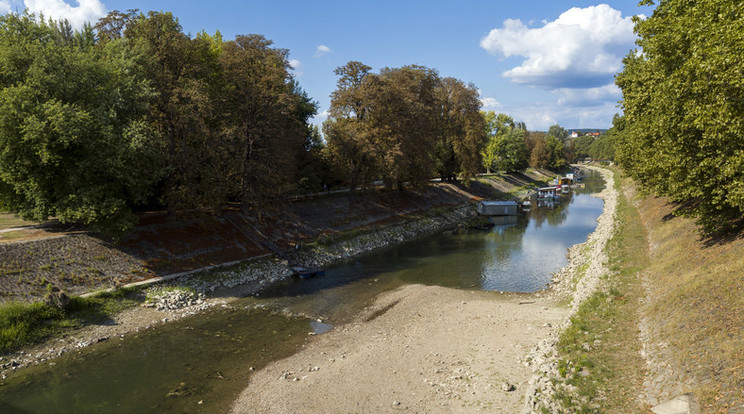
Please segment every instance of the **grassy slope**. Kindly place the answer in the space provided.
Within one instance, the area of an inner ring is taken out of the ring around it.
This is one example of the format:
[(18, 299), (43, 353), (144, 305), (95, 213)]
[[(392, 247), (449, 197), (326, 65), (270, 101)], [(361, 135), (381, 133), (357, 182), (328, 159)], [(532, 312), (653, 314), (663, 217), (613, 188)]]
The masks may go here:
[(640, 202), (643, 222), (649, 229), (653, 246), (649, 268), (651, 305), (648, 315), (652, 328), (665, 338), (674, 352), (674, 364), (698, 385), (692, 390), (700, 402), (704, 412), (744, 412), (744, 238), (741, 234), (735, 240), (711, 243), (702, 240), (693, 220), (669, 216), (673, 208), (662, 199), (649, 197)]
[(623, 181), (617, 172), (614, 178), (619, 194), (615, 234), (608, 244), (609, 267), (613, 274), (604, 276), (603, 281), (604, 288), (585, 301), (572, 319), (572, 323), (561, 336), (558, 345), (560, 357), (559, 370), (568, 387), (556, 393), (566, 412), (595, 413), (626, 413), (643, 412), (644, 408), (633, 398), (640, 393), (643, 380), (644, 362), (641, 357), (638, 336), (639, 305), (643, 292), (638, 273), (648, 264), (646, 235), (636, 210), (622, 194)]
[(33, 303), (10, 303), (0, 305), (0, 355), (9, 352), (40, 342), (49, 337), (92, 323), (102, 323), (112, 316), (128, 308), (138, 305), (144, 301), (144, 296), (139, 289), (120, 289), (113, 292), (103, 293), (90, 298), (73, 297), (65, 309), (58, 309), (41, 302)]
[[(645, 366), (641, 357), (638, 327), (641, 316), (648, 318), (655, 334), (650, 342), (666, 341), (669, 347), (670, 364), (685, 376), (684, 380), (697, 385), (682, 391), (694, 393), (704, 413), (744, 412), (744, 285), (744, 236), (735, 240), (710, 244), (701, 239), (697, 227), (691, 219), (672, 217), (673, 207), (659, 197), (636, 197), (631, 183), (616, 173), (616, 181), (620, 195), (616, 233), (608, 246), (612, 275), (606, 276), (604, 290), (585, 302), (560, 340), (561, 369), (576, 392), (558, 393), (567, 412), (591, 412), (614, 413), (648, 412), (649, 407), (639, 403)], [(643, 285), (642, 276), (648, 280), (648, 294)], [(669, 384), (679, 385), (674, 379), (666, 378)], [(642, 306), (642, 299), (648, 299), (648, 308)]]

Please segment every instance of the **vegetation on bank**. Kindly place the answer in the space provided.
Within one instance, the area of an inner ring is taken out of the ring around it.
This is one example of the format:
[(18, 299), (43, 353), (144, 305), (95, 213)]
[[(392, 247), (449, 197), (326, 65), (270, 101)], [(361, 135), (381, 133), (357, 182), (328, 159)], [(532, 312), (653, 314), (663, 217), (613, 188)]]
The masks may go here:
[[(616, 170), (615, 176), (619, 199), (615, 233), (607, 247), (610, 273), (603, 278), (603, 288), (582, 304), (559, 341), (560, 372), (563, 377), (557, 395), (566, 412), (609, 413), (642, 412), (650, 407), (639, 406), (639, 397), (649, 392), (655, 398), (671, 398), (691, 391), (705, 412), (732, 412), (744, 406), (741, 380), (744, 376), (744, 311), (744, 263), (741, 259), (744, 237), (739, 236), (713, 243), (700, 239), (699, 230), (691, 218), (673, 216), (674, 204), (663, 198), (639, 194), (632, 179)], [(653, 361), (650, 365), (641, 356), (640, 326), (642, 321), (647, 330), (646, 357)], [(649, 380), (653, 389), (644, 388), (643, 380)], [(648, 369), (660, 363), (662, 370)]]
[(594, 413), (618, 413), (643, 412), (636, 399), (640, 393), (645, 371), (645, 362), (640, 355), (641, 345), (637, 335), (641, 301), (644, 295), (640, 273), (648, 266), (648, 249), (645, 230), (635, 207), (623, 194), (623, 187), (628, 184), (621, 177), (621, 173), (615, 170), (615, 186), (618, 193), (618, 201), (615, 231), (606, 248), (610, 273), (602, 277), (602, 288), (581, 304), (570, 325), (562, 334), (558, 342), (559, 360), (559, 372), (562, 377), (561, 384), (557, 388), (556, 397), (567, 412)]
[(72, 297), (67, 305), (62, 308), (49, 305), (43, 302), (29, 303), (12, 302), (0, 305), (0, 353), (8, 353), (40, 342), (50, 337), (93, 323), (102, 323), (117, 313), (142, 303), (145, 299), (139, 288), (131, 289), (118, 289), (111, 292), (104, 292), (92, 297)]
[(643, 0), (642, 4), (657, 4), (652, 16), (645, 19), (635, 18), (639, 49), (630, 52), (624, 60), (624, 68), (615, 79), (623, 94), (622, 104), (624, 115), (622, 130), (616, 140), (617, 160), (634, 179), (652, 191), (677, 203), (677, 212), (697, 218), (706, 234), (715, 234), (744, 224), (744, 104), (741, 98), (744, 94), (744, 62), (740, 57), (744, 44), (741, 23), (744, 19), (744, 8), (739, 1), (703, 0), (692, 2), (685, 0)]
[(63, 223), (76, 223), (109, 235), (121, 236), (135, 224), (137, 211), (166, 209), (173, 214), (220, 214), (227, 202), (239, 202), (243, 210), (257, 215), (296, 194), (317, 192), (340, 186), (356, 189), (384, 183), (387, 188), (421, 187), (434, 177), (468, 181), (486, 169), (521, 172), (527, 165), (556, 168), (575, 160), (567, 131), (556, 124), (546, 133), (533, 133), (504, 114), (482, 113), (477, 87), (453, 78), (441, 78), (435, 69), (414, 65), (377, 71), (355, 60), (335, 69), (340, 78), (322, 131), (308, 122), (318, 108), (292, 75), (288, 50), (276, 48), (262, 35), (240, 35), (225, 41), (219, 32), (185, 35), (177, 19), (169, 12), (113, 11), (95, 24), (74, 32), (67, 22), (44, 21), (35, 15), (10, 13), (0, 16), (0, 143), (0, 209), (11, 211), (26, 219), (42, 221), (52, 217)]
[(645, 314), (651, 334), (668, 346), (667, 356), (675, 370), (677, 386), (684, 381), (686, 388), (681, 392), (693, 392), (700, 403), (703, 412), (741, 412), (744, 407), (744, 353), (744, 296), (744, 232), (715, 242), (700, 238), (699, 229), (692, 218), (671, 216), (674, 205), (664, 198), (644, 197), (639, 204), (642, 219), (649, 229), (652, 247), (650, 264), (647, 269), (649, 303)]

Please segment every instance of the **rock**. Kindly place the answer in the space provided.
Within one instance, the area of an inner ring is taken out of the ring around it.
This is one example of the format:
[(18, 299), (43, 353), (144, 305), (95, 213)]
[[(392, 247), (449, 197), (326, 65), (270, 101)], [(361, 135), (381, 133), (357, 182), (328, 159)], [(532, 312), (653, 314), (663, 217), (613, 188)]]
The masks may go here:
[(516, 388), (514, 385), (508, 382), (504, 382), (501, 386), (501, 390), (505, 392), (510, 392), (515, 390)]
[(656, 406), (651, 409), (652, 412), (656, 414), (699, 414), (700, 410), (699, 406), (690, 392), (676, 397), (662, 404)]
[(44, 297), (44, 303), (52, 307), (59, 309), (63, 309), (66, 307), (70, 300), (66, 293), (62, 291), (56, 287), (52, 287), (49, 291)]

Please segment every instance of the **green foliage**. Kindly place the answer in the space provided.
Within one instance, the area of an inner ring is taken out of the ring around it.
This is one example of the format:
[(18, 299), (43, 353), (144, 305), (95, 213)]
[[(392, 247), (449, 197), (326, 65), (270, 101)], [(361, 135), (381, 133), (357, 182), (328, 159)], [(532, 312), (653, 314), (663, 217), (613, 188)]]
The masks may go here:
[(528, 157), (529, 155), (525, 138), (526, 131), (522, 128), (518, 128), (512, 118), (502, 113), (496, 114), (491, 111), (484, 114), (486, 121), (489, 140), (483, 154), (483, 163), (486, 168), (498, 171), (502, 171), (510, 173), (524, 171), (528, 166)]
[(740, 58), (744, 43), (744, 33), (741, 29), (744, 9), (740, 3), (715, 0), (688, 1), (680, 0), (659, 1), (651, 18), (635, 21), (641, 50), (631, 52), (624, 60), (625, 68), (617, 77), (617, 83), (623, 92), (624, 128), (615, 141), (618, 162), (637, 180), (655, 191), (685, 205), (687, 213), (697, 216), (708, 233), (726, 229), (732, 221), (740, 219), (744, 209), (744, 103), (741, 98), (744, 94), (744, 63)]
[(567, 141), (569, 134), (569, 132), (558, 124), (557, 124), (550, 126), (548, 131), (547, 134), (548, 136), (552, 136), (556, 138), (565, 143)]
[(99, 323), (111, 316), (142, 302), (137, 289), (121, 289), (87, 298), (72, 297), (65, 309), (58, 309), (41, 302), (33, 303), (25, 303), (13, 302), (0, 305), (0, 352), (8, 352), (30, 344), (37, 343), (51, 336), (67, 330), (76, 328), (86, 323)]
[(297, 170), (310, 129), (307, 122), (317, 108), (289, 73), (288, 50), (273, 48), (271, 41), (259, 35), (239, 36), (233, 41), (224, 41), (218, 31), (213, 36), (201, 31), (194, 39), (183, 33), (177, 19), (169, 12), (151, 12), (143, 15), (131, 10), (125, 13), (114, 11), (97, 23), (95, 33), (89, 25), (75, 33), (68, 23), (40, 22), (33, 16), (8, 14), (0, 18), (0, 147), (0, 207), (39, 222), (53, 216), (63, 222), (80, 223), (112, 235), (120, 235), (134, 225), (133, 209), (165, 205), (172, 213), (201, 209), (218, 211), (227, 200), (240, 200), (245, 209), (259, 209), (292, 190), (298, 175)]
[(580, 160), (585, 158), (590, 157), (590, 149), (596, 138), (592, 136), (581, 136), (573, 139), (574, 149), (575, 156)]
[(133, 226), (132, 208), (149, 197), (151, 184), (159, 178), (162, 168), (154, 143), (154, 134), (145, 121), (146, 110), (153, 93), (135, 62), (135, 56), (126, 49), (121, 42), (111, 42), (100, 48), (94, 48), (90, 26), (72, 35), (63, 25), (39, 22), (33, 16), (8, 14), (0, 17), (0, 117), (0, 207), (10, 210), (27, 219), (41, 221), (53, 216), (64, 222), (84, 223), (98, 230), (117, 235)]
[(0, 352), (6, 352), (17, 348), (23, 345), (37, 341), (49, 335), (55, 331), (55, 327), (47, 322), (52, 319), (59, 319), (64, 312), (42, 303), (27, 304), (21, 303), (11, 303), (0, 306)]
[(481, 151), (485, 144), (487, 138), (484, 128), (485, 121), (479, 109), (481, 105), (477, 88), (473, 85), (466, 85), (460, 80), (453, 78), (444, 78), (438, 91), (438, 104), (441, 108), (438, 131), (439, 137), (436, 144), (434, 155), (437, 172), (442, 179), (451, 179), (459, 174), (466, 183), (475, 178), (476, 174), (481, 171)]
[(545, 139), (545, 146), (546, 150), (549, 155), (548, 167), (553, 168), (561, 168), (567, 165), (567, 161), (565, 153), (565, 145), (563, 141), (556, 137), (552, 135), (547, 135)]
[(371, 68), (359, 62), (352, 61), (335, 70), (339, 77), (337, 89), (332, 95), (330, 115), (322, 127), (328, 144), (326, 152), (340, 175), (346, 177), (351, 187), (366, 186), (376, 180), (383, 180), (386, 186), (400, 188), (404, 182), (421, 187), (436, 173), (446, 180), (459, 174), (466, 180), (472, 179), (480, 168), (479, 154), (485, 140), (483, 119), (480, 114), (477, 88), (452, 78), (441, 79), (434, 69), (413, 65), (396, 68), (384, 68), (377, 74), (371, 72)]
[(623, 132), (624, 124), (624, 117), (616, 114), (613, 119), (613, 127), (611, 128), (605, 133), (594, 139), (587, 149), (587, 155), (594, 159), (611, 160), (615, 160), (615, 143), (617, 136)]

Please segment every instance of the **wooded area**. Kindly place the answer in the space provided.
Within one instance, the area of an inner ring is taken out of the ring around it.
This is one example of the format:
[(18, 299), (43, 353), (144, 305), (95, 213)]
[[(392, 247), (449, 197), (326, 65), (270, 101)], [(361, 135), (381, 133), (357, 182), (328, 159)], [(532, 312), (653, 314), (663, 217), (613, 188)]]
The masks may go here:
[(505, 114), (483, 113), (477, 88), (452, 77), (441, 78), (435, 69), (413, 65), (377, 71), (356, 60), (336, 69), (338, 84), (332, 95), (330, 114), (321, 129), (309, 123), (318, 106), (302, 89), (290, 71), (288, 50), (273, 47), (272, 41), (260, 35), (241, 35), (225, 41), (219, 33), (186, 35), (171, 12), (112, 12), (94, 25), (75, 32), (67, 21), (57, 22), (28, 14), (5, 14), (0, 21), (0, 208), (38, 222), (53, 217), (64, 223), (78, 223), (110, 235), (122, 235), (136, 223), (135, 211), (166, 209), (172, 214), (220, 212), (227, 202), (239, 203), (244, 211), (254, 214), (294, 194), (319, 191), (336, 187), (365, 188), (382, 183), (387, 189), (421, 188), (435, 177), (468, 182), (484, 171), (520, 171), (530, 166), (541, 168), (560, 168), (575, 159), (574, 146), (566, 130), (555, 124), (547, 133), (532, 132)]
[[(631, 176), (660, 195), (668, 196), (682, 207), (680, 212), (698, 217), (708, 233), (727, 229), (741, 220), (744, 212), (744, 74), (744, 61), (740, 58), (744, 45), (744, 32), (741, 27), (744, 16), (744, 3), (727, 1), (705, 0), (693, 2), (682, 0), (659, 1), (652, 16), (644, 20), (636, 19), (639, 50), (631, 51), (624, 60), (624, 70), (616, 77), (623, 94), (624, 121), (616, 140), (618, 161)], [(641, 4), (654, 4), (647, 0)]]

